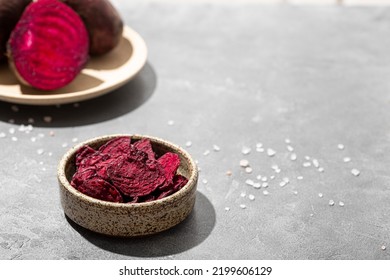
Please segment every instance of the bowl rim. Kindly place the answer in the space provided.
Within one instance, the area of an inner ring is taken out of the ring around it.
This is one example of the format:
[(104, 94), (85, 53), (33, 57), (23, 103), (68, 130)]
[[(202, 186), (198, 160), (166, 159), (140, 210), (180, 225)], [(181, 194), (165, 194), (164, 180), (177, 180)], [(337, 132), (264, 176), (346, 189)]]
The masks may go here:
[[(183, 195), (187, 192), (190, 192), (192, 188), (196, 185), (198, 177), (198, 169), (196, 163), (188, 152), (180, 146), (161, 138), (147, 135), (135, 134), (110, 134), (92, 138), (79, 143), (68, 150), (62, 157), (57, 168), (57, 178), (60, 183), (66, 190), (68, 192), (79, 199), (89, 202), (89, 203), (106, 207), (116, 208), (135, 209), (161, 204), (168, 203), (172, 200)], [(187, 184), (175, 193), (166, 197), (152, 201), (136, 203), (122, 203), (106, 201), (94, 198), (82, 193), (73, 187), (67, 179), (65, 172), (65, 167), (70, 158), (84, 145), (88, 145), (97, 141), (107, 141), (116, 137), (131, 137), (131, 139), (140, 139), (147, 138), (155, 142), (165, 145), (179, 153), (188, 161), (191, 171)]]

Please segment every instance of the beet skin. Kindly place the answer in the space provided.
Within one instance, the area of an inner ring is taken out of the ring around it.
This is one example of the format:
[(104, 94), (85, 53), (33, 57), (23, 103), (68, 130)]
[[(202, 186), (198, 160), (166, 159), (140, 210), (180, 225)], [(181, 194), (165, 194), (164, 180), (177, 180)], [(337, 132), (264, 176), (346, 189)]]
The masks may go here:
[(122, 36), (123, 28), (123, 23), (119, 14), (113, 5), (107, 0), (59, 0), (68, 5), (78, 13), (83, 20), (89, 33), (90, 45), (89, 53), (92, 55), (102, 55), (111, 51), (114, 47), (118, 45)]
[(89, 39), (86, 28), (82, 20), (74, 10), (57, 0), (39, 0), (28, 5), (12, 32), (8, 42), (8, 53), (10, 65), (22, 83), (41, 90), (53, 90), (58, 89), (70, 83), (79, 73), (87, 62), (88, 58)]

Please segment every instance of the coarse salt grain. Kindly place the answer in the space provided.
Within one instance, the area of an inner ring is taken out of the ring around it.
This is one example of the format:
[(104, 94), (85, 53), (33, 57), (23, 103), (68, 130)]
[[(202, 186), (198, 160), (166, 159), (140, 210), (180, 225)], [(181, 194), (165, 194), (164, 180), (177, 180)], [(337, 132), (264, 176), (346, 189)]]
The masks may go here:
[(324, 194), (320, 193), (317, 195), (321, 198), (324, 196), (322, 195)]
[(288, 138), (286, 138), (285, 141), (286, 144), (290, 144), (291, 142), (292, 141)]
[(329, 200), (329, 206), (334, 206), (335, 203), (334, 200)]
[(294, 190), (293, 189), (293, 194), (296, 195), (298, 194), (298, 191)]
[(342, 150), (346, 147), (342, 144), (338, 144), (337, 147), (339, 150)]
[(257, 180), (261, 180), (262, 176), (261, 175), (257, 175), (256, 178)]
[(259, 152), (264, 152), (264, 148), (260, 147), (256, 147), (256, 151)]
[(298, 181), (299, 180), (302, 180), (303, 178), (303, 176), (297, 176)]
[(68, 146), (68, 144), (67, 143), (63, 143), (62, 146), (64, 148)]
[(386, 250), (386, 246), (384, 245), (382, 245), (381, 248), (381, 250), (384, 250), (382, 251)]
[(14, 129), (16, 128), (9, 128), (9, 132), (10, 134), (14, 134), (16, 130)]
[(267, 154), (269, 157), (273, 157), (276, 153), (276, 151), (270, 148), (267, 149)]
[(287, 150), (290, 152), (294, 151), (294, 148), (292, 146), (288, 145), (287, 146)]
[(0, 138), (5, 138), (6, 136), (7, 135), (3, 132), (0, 132)]
[(203, 184), (207, 184), (208, 183), (207, 179), (203, 179), (202, 182)]
[(247, 208), (246, 207), (246, 205), (244, 204), (240, 204), (240, 208), (243, 209)]
[(360, 171), (359, 170), (354, 168), (354, 169), (351, 170), (351, 173), (355, 176), (359, 176), (360, 175)]
[(257, 189), (261, 188), (261, 184), (259, 183), (254, 183), (253, 186), (256, 190)]
[(15, 122), (15, 120), (13, 119), (9, 119), (8, 122), (12, 124), (16, 123)]
[(192, 146), (192, 142), (191, 141), (187, 141), (185, 144), (186, 147), (191, 147)]
[(287, 183), (284, 181), (283, 181), (279, 183), (279, 186), (282, 187), (286, 186)]
[(76, 138), (72, 138), (72, 142), (77, 142), (78, 140), (78, 138), (74, 137)]
[(226, 175), (229, 176), (233, 175), (232, 174), (232, 171), (228, 170), (227, 172), (226, 170)]
[(310, 167), (311, 166), (311, 162), (304, 162), (303, 165), (303, 167)]
[(264, 188), (267, 188), (269, 186), (268, 182), (263, 182), (261, 186)]
[(307, 161), (311, 159), (310, 156), (306, 156), (304, 157)]
[(319, 161), (317, 159), (313, 159), (312, 162), (314, 167), (318, 168), (319, 166)]
[(205, 156), (209, 155), (211, 153), (209, 152), (211, 151), (207, 150), (202, 154)]
[(290, 155), (290, 160), (295, 161), (297, 158), (297, 154), (293, 153)]
[(15, 142), (19, 139), (18, 138), (14, 136), (10, 138), (12, 139), (11, 140)]
[(243, 146), (241, 150), (242, 154), (246, 155), (250, 153), (251, 152), (251, 148), (246, 146)]
[(248, 185), (253, 186), (254, 185), (254, 181), (250, 179), (248, 179), (244, 182)]
[(255, 201), (255, 196), (252, 194), (251, 194), (248, 196), (249, 200), (253, 201), (254, 199)]
[(323, 171), (324, 173), (324, 168), (323, 167), (319, 167), (318, 170), (318, 171), (322, 173)]
[(166, 123), (170, 126), (173, 126), (174, 125), (174, 121), (172, 120), (170, 120)]
[(245, 159), (241, 159), (239, 163), (241, 167), (248, 167), (249, 165), (249, 161)]
[(339, 202), (339, 206), (342, 207), (345, 205), (344, 202), (340, 201)]
[(213, 146), (213, 150), (217, 152), (220, 151), (220, 147), (219, 146), (214, 144)]
[(44, 116), (43, 118), (44, 122), (49, 123), (53, 122), (52, 121), (52, 117), (50, 116)]
[(245, 191), (244, 193), (243, 191), (240, 195), (241, 197), (245, 197), (246, 195)]
[(264, 190), (263, 193), (263, 195), (269, 195), (269, 192), (266, 190)]
[(252, 173), (253, 169), (250, 167), (246, 167), (245, 170), (246, 173)]
[(259, 142), (260, 143), (256, 143), (256, 148), (260, 148), (264, 145), (263, 144)]
[(225, 211), (229, 211), (231, 209), (229, 207), (225, 207)]
[(270, 180), (274, 180), (275, 179), (275, 175), (271, 175), (270, 178)]
[(40, 155), (42, 155), (44, 153), (44, 149), (41, 148), (37, 150), (37, 154)]
[(349, 157), (344, 157), (343, 159), (343, 163), (344, 161), (346, 163), (351, 161), (351, 158)]
[(261, 178), (261, 181), (265, 182), (268, 181), (268, 178), (265, 176)]
[(35, 120), (34, 119), (30, 117), (30, 119), (29, 117), (27, 121), (29, 121), (27, 122), (31, 124), (35, 122)]

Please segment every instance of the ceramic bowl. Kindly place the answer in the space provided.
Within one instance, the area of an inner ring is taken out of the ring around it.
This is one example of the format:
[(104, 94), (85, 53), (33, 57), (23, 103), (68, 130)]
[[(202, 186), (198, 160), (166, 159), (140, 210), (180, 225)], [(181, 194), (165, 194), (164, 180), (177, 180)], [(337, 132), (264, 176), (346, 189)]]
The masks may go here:
[[(58, 167), (58, 176), (61, 204), (66, 215), (77, 224), (92, 231), (107, 235), (127, 237), (148, 235), (157, 233), (168, 229), (182, 222), (190, 213), (194, 207), (198, 177), (198, 171), (195, 163), (189, 154), (180, 147), (167, 141), (154, 137), (138, 135), (109, 135), (92, 139), (79, 144), (68, 151), (61, 160)], [(79, 148), (85, 145), (88, 145), (96, 149), (113, 138), (120, 136), (131, 136), (135, 141), (144, 138), (149, 138), (152, 144), (153, 149), (158, 156), (168, 152), (173, 152), (179, 155), (181, 162), (178, 173), (188, 178), (188, 183), (181, 189), (177, 192), (167, 197), (155, 201), (129, 204), (125, 203), (116, 203), (99, 200), (83, 194), (70, 185), (71, 178), (75, 172), (75, 155)]]

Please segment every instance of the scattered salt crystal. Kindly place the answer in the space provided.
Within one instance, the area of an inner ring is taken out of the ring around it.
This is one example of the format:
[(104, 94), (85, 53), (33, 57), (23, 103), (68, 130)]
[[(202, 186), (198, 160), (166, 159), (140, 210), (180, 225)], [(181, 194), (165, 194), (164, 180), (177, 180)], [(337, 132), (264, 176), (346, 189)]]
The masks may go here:
[(54, 153), (50, 152), (49, 151), (48, 156), (52, 156), (53, 154)]
[(36, 137), (32, 137), (30, 138), (31, 142), (36, 142), (37, 138), (36, 140)]
[(240, 195), (241, 197), (245, 197), (246, 195), (245, 191), (244, 193), (243, 191)]
[(201, 167), (197, 166), (199, 167), (197, 168), (199, 172), (202, 170)]
[(229, 176), (233, 175), (232, 174), (232, 171), (228, 170), (227, 172), (226, 170), (226, 175)]
[(382, 245), (381, 248), (381, 250), (384, 250), (382, 251), (386, 250), (386, 246), (384, 245)]
[(319, 161), (317, 159), (313, 159), (312, 161), (313, 165), (317, 168), (319, 167)]
[(34, 119), (30, 117), (30, 119), (29, 117), (27, 121), (29, 121), (27, 122), (31, 124), (35, 122), (35, 120)]
[(290, 155), (290, 160), (295, 161), (297, 158), (297, 154), (293, 153)]
[(305, 156), (305, 158), (304, 156), (305, 160), (308, 160), (306, 161), (310, 160), (310, 156)]
[(46, 168), (44, 167), (41, 168), (42, 171), (46, 171)]
[(261, 180), (262, 176), (261, 175), (257, 175), (256, 178), (257, 180)]
[(243, 209), (247, 208), (246, 207), (246, 205), (244, 204), (240, 204), (240, 208)]
[(7, 135), (3, 132), (0, 132), (0, 138), (5, 138), (6, 136)]
[(251, 148), (246, 146), (243, 146), (241, 150), (242, 154), (246, 155), (250, 153), (251, 152)]
[(291, 145), (287, 145), (287, 150), (291, 152), (295, 151), (294, 150), (294, 149)]
[(270, 148), (268, 148), (267, 151), (267, 155), (271, 157), (273, 157), (276, 153), (276, 151)]
[(288, 138), (286, 138), (285, 141), (286, 144), (290, 144), (291, 142), (292, 141)]
[(248, 179), (244, 182), (248, 185), (253, 186), (254, 185), (254, 181), (250, 179)]
[(9, 119), (8, 122), (12, 124), (16, 123), (15, 122), (15, 120), (13, 119)]
[(285, 183), (289, 183), (290, 182), (289, 178), (285, 177), (284, 176), (283, 180)]
[(303, 178), (303, 176), (297, 176), (298, 181), (299, 180), (302, 180)]
[(256, 148), (260, 148), (264, 146), (263, 145), (262, 143), (256, 143)]
[(45, 136), (45, 134), (41, 133), (39, 133), (38, 136), (40, 138), (44, 138)]
[(330, 206), (334, 206), (335, 203), (334, 200), (329, 200), (329, 204)]
[(54, 131), (50, 131), (49, 133), (50, 134), (48, 135), (53, 137), (55, 134), (55, 132)]
[(274, 180), (275, 179), (275, 175), (271, 175), (270, 178), (270, 180)]
[(324, 196), (322, 195), (324, 194), (320, 193), (317, 195), (321, 198)]
[(264, 190), (263, 193), (264, 195), (268, 195), (270, 193), (266, 190)]
[(339, 206), (342, 207), (345, 205), (344, 202), (340, 201), (339, 202)]
[(77, 142), (78, 140), (78, 138), (74, 137), (76, 138), (72, 138), (72, 142)]
[(261, 181), (265, 182), (268, 181), (268, 178), (265, 176), (261, 178)]
[(343, 163), (344, 161), (346, 163), (351, 161), (351, 158), (349, 157), (344, 157), (343, 159)]
[(174, 125), (174, 121), (172, 120), (170, 120), (166, 123), (170, 126), (173, 126)]
[(256, 147), (256, 151), (259, 152), (264, 152), (264, 148), (260, 147)]
[[(259, 183), (255, 183), (254, 182), (253, 187), (257, 189), (261, 188), (261, 184)], [(263, 184), (264, 184), (264, 183), (263, 182)]]
[(41, 161), (38, 163), (41, 165), (45, 164)]
[(324, 168), (323, 167), (319, 167), (318, 170), (318, 171), (322, 173), (323, 171), (324, 173)]
[(313, 214), (311, 212), (310, 217), (313, 217), (315, 215)]
[(64, 148), (68, 146), (68, 144), (67, 143), (63, 143), (62, 146)]
[(44, 116), (43, 118), (44, 122), (49, 123), (53, 122), (52, 121), (52, 117), (50, 116)]
[(252, 194), (251, 194), (248, 196), (249, 200), (253, 200), (251, 201), (255, 200), (255, 196)]
[(18, 112), (19, 111), (19, 107), (15, 105), (13, 105), (12, 107), (11, 105), (11, 110), (14, 112)]
[(9, 132), (10, 134), (14, 134), (16, 130), (15, 128), (11, 127), (10, 129), (9, 127)]
[(342, 150), (346, 147), (342, 144), (338, 144), (337, 147), (339, 150)]
[(311, 162), (304, 162), (303, 165), (303, 167), (310, 167), (311, 166)]
[(10, 139), (13, 141), (17, 141), (18, 139), (18, 138), (14, 136)]
[(269, 186), (268, 182), (263, 182), (261, 186), (264, 188), (267, 188)]
[(281, 169), (276, 169), (275, 171), (276, 173), (280, 173), (281, 171)]
[(354, 168), (354, 169), (351, 170), (351, 173), (355, 176), (359, 176), (360, 175), (360, 171), (359, 170)]
[(245, 170), (246, 173), (252, 173), (253, 169), (250, 167), (246, 167)]
[(203, 179), (202, 182), (203, 184), (207, 184), (208, 183), (207, 179)]
[(274, 170), (275, 170), (279, 169), (278, 165), (274, 164), (270, 167)]
[(218, 151), (216, 152), (220, 151), (220, 147), (219, 146), (214, 144), (213, 147), (214, 151)]
[(185, 144), (186, 147), (191, 147), (192, 146), (192, 142), (191, 141), (187, 141)]
[(296, 195), (298, 194), (298, 191), (294, 190), (293, 189), (293, 194)]
[(284, 181), (283, 181), (279, 183), (279, 186), (282, 187), (286, 186), (287, 183)]
[(225, 207), (225, 211), (229, 211), (231, 209), (229, 207)]
[(207, 150), (202, 154), (205, 156), (209, 155), (211, 153), (209, 152), (211, 151)]
[(44, 153), (44, 149), (41, 148), (37, 150), (37, 154), (40, 155), (42, 155)]
[(249, 161), (244, 159), (240, 160), (240, 166), (243, 167), (248, 167), (249, 165)]

